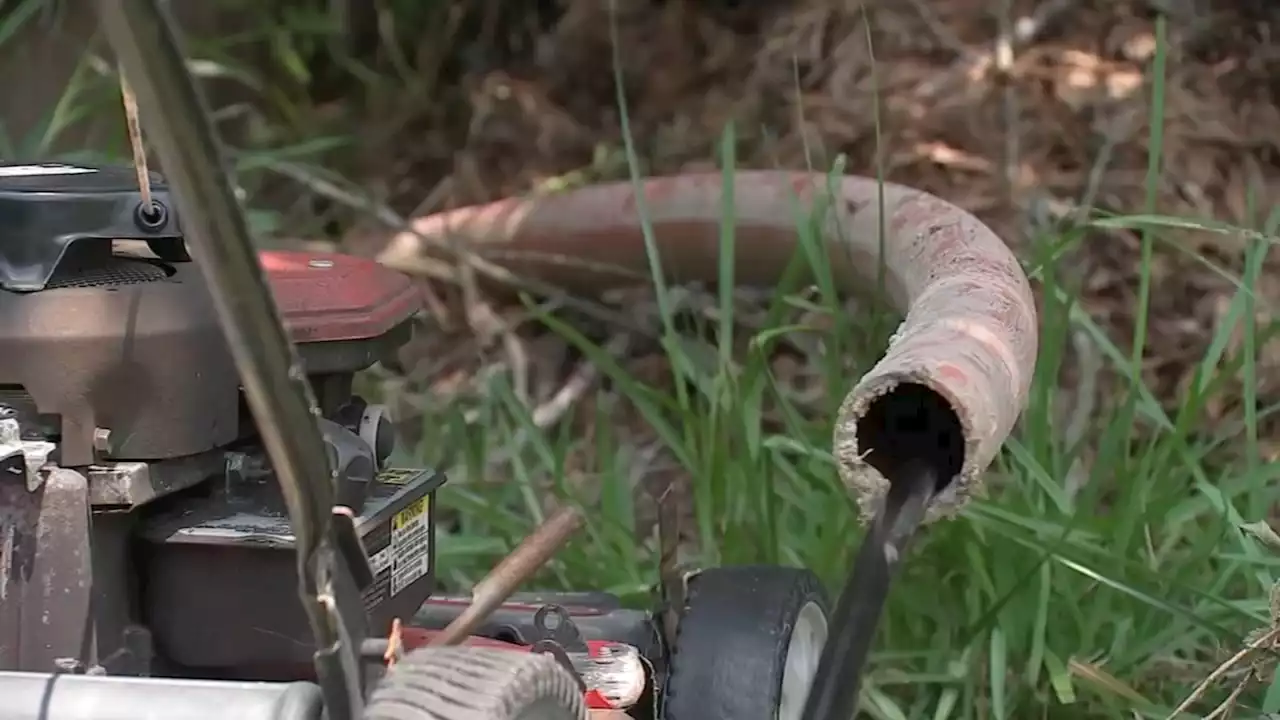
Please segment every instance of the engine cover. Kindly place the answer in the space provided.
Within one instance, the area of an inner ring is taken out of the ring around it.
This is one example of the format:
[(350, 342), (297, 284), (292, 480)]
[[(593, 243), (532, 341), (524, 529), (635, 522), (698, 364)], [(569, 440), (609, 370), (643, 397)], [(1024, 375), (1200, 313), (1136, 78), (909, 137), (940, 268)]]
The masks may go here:
[[(201, 272), (186, 251), (181, 228), (162, 177), (152, 175), (153, 207), (144, 208), (132, 168), (0, 164), (0, 295), (0, 401), (20, 417), (25, 430), (58, 439), (60, 465), (74, 467), (109, 460), (158, 460), (192, 455), (226, 445), (243, 434), (239, 379)], [(408, 278), (364, 259), (330, 254), (264, 251), (261, 262), (285, 324), (298, 347), (306, 372), (313, 376), (356, 372), (376, 362), (390, 345), (401, 343), (409, 320), (420, 307), (420, 294)]]
[(408, 321), (422, 308), (422, 294), (407, 276), (388, 269), (369, 259), (339, 254), (289, 251), (265, 251), (260, 253), (260, 261), (291, 339), (297, 345), (307, 372), (312, 375), (331, 373), (350, 373), (365, 369), (407, 340), (409, 328)]
[[(180, 499), (166, 512), (151, 518), (142, 528), (145, 583), (141, 599), (157, 650), (168, 660), (194, 672), (226, 678), (263, 677), (285, 679), (292, 670), (309, 665), (312, 658), (311, 635), (297, 597), (296, 540), (273, 477), (262, 481), (215, 483), (212, 497)], [(388, 629), (395, 618), (409, 618), (433, 592), (435, 584), (435, 491), (446, 480), (442, 474), (427, 470), (389, 469), (380, 472), (354, 524), (373, 570), (373, 583), (359, 591), (352, 588), (351, 603), (363, 603), (371, 628)]]

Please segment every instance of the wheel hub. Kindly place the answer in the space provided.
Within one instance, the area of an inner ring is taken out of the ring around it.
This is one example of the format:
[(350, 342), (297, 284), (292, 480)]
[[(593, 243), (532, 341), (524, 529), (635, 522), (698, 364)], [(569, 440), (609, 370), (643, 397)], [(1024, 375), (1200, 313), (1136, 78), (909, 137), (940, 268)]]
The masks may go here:
[(813, 681), (828, 633), (828, 623), (824, 612), (815, 602), (809, 602), (803, 606), (797, 616), (789, 641), (785, 658), (779, 706), (776, 716), (777, 720), (799, 720), (809, 691)]

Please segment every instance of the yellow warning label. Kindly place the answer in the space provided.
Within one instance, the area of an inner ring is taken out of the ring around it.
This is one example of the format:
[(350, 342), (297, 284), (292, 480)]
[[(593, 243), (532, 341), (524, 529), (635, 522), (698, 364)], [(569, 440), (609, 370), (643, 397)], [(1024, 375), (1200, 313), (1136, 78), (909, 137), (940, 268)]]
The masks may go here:
[(425, 522), (426, 519), (422, 517), (427, 512), (429, 504), (429, 496), (425, 496), (407, 505), (405, 509), (397, 513), (393, 519), (393, 529), (398, 530), (405, 529), (418, 522)]
[(429, 519), (429, 496), (425, 496), (408, 505), (405, 509), (397, 513), (393, 518), (390, 548), (392, 557), (391, 562), (391, 594), (396, 595), (417, 580), (430, 572), (431, 550), (431, 539)]

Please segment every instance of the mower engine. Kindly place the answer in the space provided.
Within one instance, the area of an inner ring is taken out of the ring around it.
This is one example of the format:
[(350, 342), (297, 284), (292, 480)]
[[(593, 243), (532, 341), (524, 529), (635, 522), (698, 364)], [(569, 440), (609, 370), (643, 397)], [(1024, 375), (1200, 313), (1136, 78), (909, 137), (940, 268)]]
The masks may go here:
[[(573, 720), (590, 709), (658, 720), (797, 720), (827, 632), (824, 592), (811, 572), (777, 566), (710, 568), (665, 582), (656, 609), (627, 609), (613, 596), (597, 591), (517, 594), (468, 625), (474, 635), (448, 638), (475, 603), (475, 597), (434, 596), (435, 493), (445, 478), (429, 470), (388, 467), (395, 440), (386, 410), (353, 394), (353, 378), (406, 340), (421, 298), (411, 280), (365, 259), (320, 253), (264, 252), (258, 257), (317, 403), (315, 417), (332, 476), (305, 479), (302, 488), (333, 497), (335, 575), (325, 600), (344, 614), (339, 646), (352, 652), (344, 674), (369, 690), (359, 713), (336, 705), (299, 592), (296, 525), (255, 424), (204, 276), (189, 254), (163, 178), (152, 175), (144, 198), (130, 168), (0, 164), (0, 477), (0, 720), (125, 720), (154, 713), (190, 720), (319, 720), (322, 716), (369, 720)], [(329, 493), (304, 483), (333, 483)]]
[[(298, 598), (294, 537), (281, 492), (244, 401), (240, 381), (202, 275), (193, 265), (159, 176), (151, 177), (157, 204), (141, 204), (131, 169), (0, 165), (0, 172), (0, 456), (7, 472), (0, 476), (0, 670), (218, 679), (294, 680), (309, 675), (314, 647)], [(411, 618), (433, 590), (434, 492), (445, 478), (429, 470), (388, 468), (395, 441), (387, 410), (352, 394), (352, 378), (406, 340), (421, 297), (409, 279), (364, 259), (315, 253), (263, 252), (260, 260), (319, 403), (318, 422), (334, 472), (332, 480), (339, 505), (351, 510), (374, 576), (361, 592), (371, 628), (388, 628), (396, 617)]]

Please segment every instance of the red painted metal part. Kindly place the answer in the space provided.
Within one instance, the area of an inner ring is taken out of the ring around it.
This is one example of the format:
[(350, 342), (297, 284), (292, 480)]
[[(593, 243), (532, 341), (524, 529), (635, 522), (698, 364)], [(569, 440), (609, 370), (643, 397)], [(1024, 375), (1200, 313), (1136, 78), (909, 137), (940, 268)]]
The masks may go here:
[[(401, 629), (401, 639), (405, 653), (429, 645), (439, 631), (407, 626)], [(530, 652), (530, 646), (478, 636), (468, 636), (459, 644), (470, 647), (484, 647), (505, 649), (517, 652)], [(589, 710), (605, 710), (618, 709), (606, 698), (598, 690), (589, 688), (583, 695)], [(587, 640), (589, 657), (600, 657), (606, 649), (619, 644), (613, 642)]]
[[(340, 254), (291, 251), (264, 251), (258, 256), (291, 339), (296, 343), (369, 340), (383, 335), (410, 318), (423, 307), (423, 297), (418, 287), (404, 274), (386, 268), (373, 260)], [(428, 645), (440, 631), (405, 626), (400, 632), (404, 650), (409, 651)], [(460, 644), (476, 647), (493, 647), (519, 652), (530, 652), (530, 646), (470, 635)], [(597, 689), (589, 687), (584, 694), (587, 707), (593, 710), (612, 710), (618, 707)], [(606, 641), (587, 641), (589, 658), (602, 658), (619, 644)]]
[[(564, 605), (560, 606), (572, 617), (593, 616), (603, 616), (606, 612), (600, 608), (587, 605)], [(542, 605), (538, 604), (507, 601), (500, 606), (503, 611), (525, 611), (531, 615), (540, 609)], [(428, 602), (434, 605), (465, 607), (473, 603), (470, 599), (439, 597), (432, 597)]]
[(265, 251), (260, 253), (260, 260), (291, 338), (296, 343), (366, 340), (381, 336), (411, 317), (423, 307), (423, 297), (419, 288), (406, 275), (386, 268), (371, 260), (341, 254), (287, 251)]

